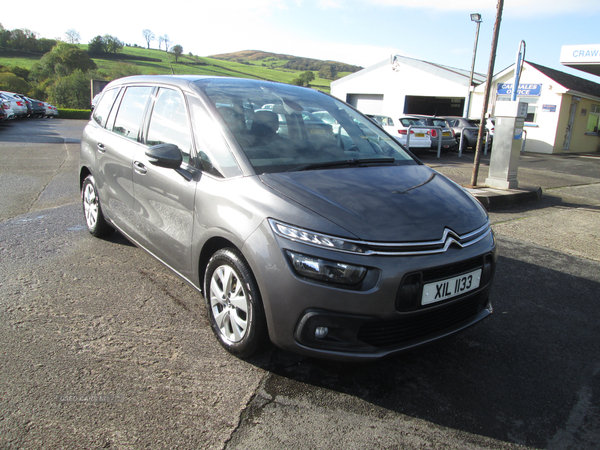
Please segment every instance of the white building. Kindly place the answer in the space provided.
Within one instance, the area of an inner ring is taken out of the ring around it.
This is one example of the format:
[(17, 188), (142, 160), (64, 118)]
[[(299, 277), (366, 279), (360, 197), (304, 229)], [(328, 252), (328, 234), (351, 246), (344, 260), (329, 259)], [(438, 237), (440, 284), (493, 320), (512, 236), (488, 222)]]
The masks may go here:
[[(331, 93), (338, 98), (351, 104), (364, 113), (393, 116), (408, 113), (417, 114), (462, 116), (468, 91), (470, 71), (458, 69), (397, 55), (389, 59), (342, 78), (331, 83)], [(479, 84), (485, 80), (485, 76), (474, 73), (474, 83)]]
[[(386, 115), (394, 117), (404, 114), (417, 114), (462, 116), (468, 91), (469, 72), (401, 56), (397, 56), (333, 82), (331, 86), (331, 94), (351, 104), (364, 113)], [(524, 62), (518, 89), (517, 100), (529, 103), (526, 125), (526, 151), (543, 153), (578, 152), (600, 152), (600, 135), (597, 130), (600, 123), (600, 84), (529, 62)], [(497, 102), (511, 99), (514, 65), (494, 76), (490, 99), (486, 115), (493, 117)], [(474, 88), (469, 117), (481, 118), (485, 88), (485, 76), (474, 73)]]

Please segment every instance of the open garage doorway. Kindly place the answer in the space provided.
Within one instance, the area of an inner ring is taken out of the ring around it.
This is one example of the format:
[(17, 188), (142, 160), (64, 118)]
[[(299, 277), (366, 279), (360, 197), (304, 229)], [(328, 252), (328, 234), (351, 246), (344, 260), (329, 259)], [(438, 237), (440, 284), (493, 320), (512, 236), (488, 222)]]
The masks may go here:
[(406, 96), (405, 103), (404, 114), (411, 114), (432, 115), (443, 116), (463, 116), (465, 98), (448, 98), (436, 97), (414, 96)]

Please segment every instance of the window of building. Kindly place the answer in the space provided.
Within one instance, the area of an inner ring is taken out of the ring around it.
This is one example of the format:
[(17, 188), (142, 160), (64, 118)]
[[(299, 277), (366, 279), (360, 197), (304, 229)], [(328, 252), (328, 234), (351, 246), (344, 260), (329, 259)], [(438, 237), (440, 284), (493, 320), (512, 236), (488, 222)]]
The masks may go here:
[(590, 133), (594, 133), (598, 134), (600, 125), (600, 105), (596, 105), (592, 104), (588, 118), (586, 130), (586, 134)]
[[(535, 124), (537, 120), (538, 102), (538, 98), (528, 97), (517, 97), (517, 101), (524, 102), (528, 104), (527, 118), (525, 120), (526, 123), (530, 123)], [(497, 101), (511, 101), (511, 96), (498, 95)]]

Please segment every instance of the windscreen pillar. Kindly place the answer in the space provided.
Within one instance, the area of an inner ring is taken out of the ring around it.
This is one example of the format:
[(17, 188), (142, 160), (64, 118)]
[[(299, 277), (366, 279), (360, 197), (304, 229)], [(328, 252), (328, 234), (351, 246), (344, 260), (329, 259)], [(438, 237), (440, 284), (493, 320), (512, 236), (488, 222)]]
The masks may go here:
[(518, 187), (517, 176), (520, 152), (522, 147), (523, 129), (528, 107), (527, 103), (514, 101), (503, 101), (497, 103), (495, 109), (495, 130), (490, 161), (489, 174), (485, 181), (486, 185), (493, 188), (506, 189), (513, 189)]

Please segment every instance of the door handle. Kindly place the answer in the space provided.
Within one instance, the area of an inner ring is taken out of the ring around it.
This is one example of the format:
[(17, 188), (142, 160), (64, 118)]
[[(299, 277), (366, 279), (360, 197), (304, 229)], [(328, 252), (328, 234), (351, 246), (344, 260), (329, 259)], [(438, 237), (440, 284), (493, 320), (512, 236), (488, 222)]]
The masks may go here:
[(99, 152), (104, 153), (106, 152), (106, 148), (105, 145), (99, 142), (97, 144), (97, 148)]
[(143, 163), (139, 161), (135, 161), (133, 164), (135, 169), (137, 173), (142, 174), (142, 175), (147, 173), (147, 169)]

